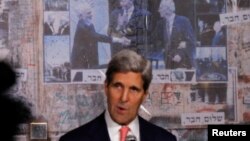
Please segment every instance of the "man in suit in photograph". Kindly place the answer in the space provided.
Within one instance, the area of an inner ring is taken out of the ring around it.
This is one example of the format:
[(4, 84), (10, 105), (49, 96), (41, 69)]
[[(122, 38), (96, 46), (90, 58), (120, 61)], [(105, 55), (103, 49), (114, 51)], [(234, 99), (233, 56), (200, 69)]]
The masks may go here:
[(71, 68), (74, 69), (89, 69), (98, 68), (99, 63), (98, 54), (98, 42), (112, 43), (113, 42), (126, 44), (128, 43), (125, 43), (130, 41), (125, 38), (119, 38), (107, 36), (96, 32), (93, 22), (92, 23), (93, 14), (91, 6), (87, 4), (86, 4), (77, 9), (79, 19), (77, 24), (73, 42), (73, 46), (71, 56)]
[(50, 15), (48, 15), (47, 20), (44, 24), (44, 35), (55, 35), (56, 33), (54, 26), (55, 18), (54, 16)]
[(189, 19), (183, 16), (182, 16), (175, 14), (175, 4), (173, 0), (161, 0), (160, 5), (158, 11), (160, 14), (161, 18), (157, 23), (153, 33), (151, 37), (151, 41), (154, 46), (154, 50), (159, 52), (162, 51), (164, 55), (165, 68), (168, 69), (175, 69), (179, 68), (188, 69), (193, 69), (195, 66), (195, 62), (194, 58), (195, 52), (195, 37), (194, 33), (193, 28)]
[(226, 31), (225, 27), (221, 25), (220, 21), (215, 21), (213, 27), (213, 28), (215, 32), (214, 36), (212, 40), (212, 46), (225, 46), (226, 44)]
[(111, 45), (111, 54), (112, 56), (116, 53), (125, 48), (131, 49), (141, 54), (145, 53), (145, 49), (146, 50), (144, 45), (146, 44), (146, 32), (148, 31), (147, 18), (149, 17), (149, 13), (146, 9), (140, 8), (138, 4), (137, 6), (135, 0), (118, 0), (119, 2), (119, 6), (115, 8), (111, 12), (110, 14), (109, 35), (117, 37), (125, 37), (129, 39), (131, 41), (129, 45), (127, 45), (127, 46), (115, 43)]
[(139, 108), (148, 95), (148, 89), (152, 79), (152, 68), (150, 62), (132, 50), (124, 49), (113, 56), (113, 57), (109, 63), (106, 73), (106, 79), (104, 85), (104, 89), (107, 99), (107, 108), (104, 112), (94, 119), (86, 124), (79, 127), (70, 131), (61, 137), (59, 141), (124, 141), (129, 139), (136, 141), (176, 141), (176, 137), (172, 134), (166, 130), (147, 121), (138, 115)]
[(69, 35), (70, 33), (70, 31), (69, 20), (65, 19), (61, 19), (60, 21), (60, 25), (58, 31), (58, 35)]

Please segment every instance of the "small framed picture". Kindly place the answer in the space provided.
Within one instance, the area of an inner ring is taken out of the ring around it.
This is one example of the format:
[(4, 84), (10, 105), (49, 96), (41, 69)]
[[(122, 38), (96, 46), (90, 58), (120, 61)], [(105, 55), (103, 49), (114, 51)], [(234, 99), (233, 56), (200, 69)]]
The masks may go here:
[(47, 139), (47, 122), (32, 122), (30, 125), (30, 139)]

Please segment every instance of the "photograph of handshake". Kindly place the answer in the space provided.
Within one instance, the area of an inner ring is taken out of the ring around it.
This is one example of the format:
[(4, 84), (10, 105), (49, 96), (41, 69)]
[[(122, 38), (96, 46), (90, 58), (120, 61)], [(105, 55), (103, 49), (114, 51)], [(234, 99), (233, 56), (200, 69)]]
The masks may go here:
[(112, 38), (112, 42), (117, 43), (119, 43), (125, 46), (129, 46), (131, 44), (131, 40), (125, 37), (126, 36), (120, 37), (114, 37), (114, 35)]

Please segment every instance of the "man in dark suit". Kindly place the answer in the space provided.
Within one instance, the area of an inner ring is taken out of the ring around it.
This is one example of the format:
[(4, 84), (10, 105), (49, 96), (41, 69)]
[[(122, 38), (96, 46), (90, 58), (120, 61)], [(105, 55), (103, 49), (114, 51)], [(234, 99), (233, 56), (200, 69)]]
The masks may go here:
[(65, 19), (61, 19), (60, 24), (58, 31), (58, 35), (69, 35), (70, 31), (69, 22), (69, 20)]
[(55, 35), (56, 31), (55, 33), (54, 25), (55, 19), (52, 15), (48, 15), (47, 20), (44, 24), (44, 35)]
[(139, 8), (139, 6), (135, 4), (135, 0), (119, 0), (119, 7), (116, 8), (111, 12), (110, 17), (109, 31), (109, 35), (117, 37), (125, 37), (129, 39), (131, 41), (129, 45), (125, 46), (120, 44), (115, 43), (111, 45), (111, 55), (113, 55), (121, 50), (125, 48), (128, 48), (133, 50), (141, 54), (145, 53), (145, 49), (146, 50), (144, 45), (146, 44), (146, 34), (148, 29), (147, 20), (149, 13), (148, 11), (142, 8)]
[(133, 138), (133, 140), (142, 141), (176, 141), (176, 137), (172, 134), (166, 130), (153, 124), (148, 122), (138, 115), (138, 111), (142, 103), (146, 98), (148, 93), (148, 89), (152, 78), (152, 68), (150, 62), (132, 50), (125, 49), (115, 54), (109, 64), (106, 73), (106, 78), (104, 86), (107, 99), (107, 109), (99, 116), (93, 120), (86, 124), (70, 131), (61, 137), (59, 141), (125, 141), (124, 139), (122, 140), (123, 130), (126, 129), (125, 138)]
[(151, 41), (154, 45), (154, 50), (160, 52), (162, 51), (164, 54), (164, 60), (166, 69), (176, 69), (178, 68), (191, 69), (195, 67), (194, 54), (195, 56), (195, 38), (193, 29), (189, 19), (183, 16), (177, 15), (175, 13), (175, 4), (173, 0), (162, 0), (159, 7), (158, 11), (160, 14), (161, 18), (158, 22), (154, 31), (154, 32), (151, 37)]
[(213, 28), (215, 32), (214, 36), (212, 40), (212, 46), (225, 46), (226, 44), (226, 32), (225, 27), (222, 27), (220, 21), (215, 21), (213, 27)]
[(95, 30), (94, 24), (92, 22), (92, 11), (91, 7), (86, 4), (81, 8), (77, 9), (79, 18), (76, 29), (71, 57), (71, 65), (72, 69), (86, 69), (97, 68), (99, 64), (98, 57), (98, 42), (107, 42), (105, 43), (118, 42), (120, 43), (127, 39), (122, 40), (122, 41), (105, 35), (97, 33)]

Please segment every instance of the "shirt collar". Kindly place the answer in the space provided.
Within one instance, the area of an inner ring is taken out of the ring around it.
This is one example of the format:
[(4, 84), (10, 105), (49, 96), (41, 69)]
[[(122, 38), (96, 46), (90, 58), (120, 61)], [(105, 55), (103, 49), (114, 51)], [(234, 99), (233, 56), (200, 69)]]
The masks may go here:
[(176, 14), (174, 13), (168, 18), (167, 19), (169, 23), (173, 23), (174, 19)]
[[(119, 130), (121, 127), (122, 126), (116, 123), (116, 122), (111, 119), (113, 118), (111, 118), (108, 110), (106, 110), (105, 113), (105, 119), (107, 126), (110, 138), (112, 138), (112, 136), (117, 135), (118, 135), (119, 138)], [(136, 117), (132, 122), (128, 124), (128, 126), (130, 129), (129, 133), (127, 133), (135, 136), (136, 136), (137, 140), (140, 141), (139, 123), (138, 116), (136, 116)]]
[(133, 5), (127, 9), (123, 9), (124, 14), (126, 11), (128, 15), (131, 15), (133, 12), (135, 8)]
[(134, 6), (133, 5), (128, 9), (127, 10), (128, 13), (132, 13), (134, 10)]

